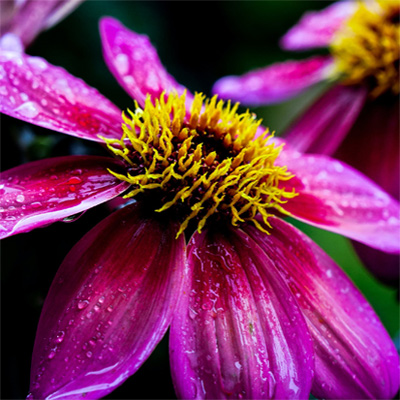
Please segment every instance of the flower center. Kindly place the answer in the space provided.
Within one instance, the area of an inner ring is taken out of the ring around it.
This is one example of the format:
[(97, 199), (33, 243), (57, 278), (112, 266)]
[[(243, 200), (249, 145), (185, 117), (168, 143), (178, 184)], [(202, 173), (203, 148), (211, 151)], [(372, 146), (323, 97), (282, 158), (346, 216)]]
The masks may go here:
[(199, 233), (211, 216), (229, 218), (233, 225), (250, 220), (260, 229), (264, 230), (255, 217), (259, 213), (268, 227), (269, 209), (275, 209), (288, 215), (280, 205), (296, 195), (293, 191), (288, 192), (279, 187), (281, 182), (289, 180), (292, 176), (285, 167), (274, 165), (282, 147), (267, 143), (272, 136), (266, 131), (261, 135), (256, 134), (261, 122), (256, 120), (249, 112), (237, 114), (238, 104), (231, 106), (229, 101), (226, 106), (222, 100), (217, 101), (217, 95), (206, 101), (204, 94), (196, 94), (189, 113), (185, 107), (186, 95), (179, 96), (174, 93), (167, 97), (164, 93), (153, 103), (147, 96), (144, 109), (140, 109), (137, 104), (135, 114), (128, 109), (129, 118), (123, 113), (123, 134), (120, 140), (103, 138), (110, 150), (127, 164), (126, 175), (110, 171), (116, 177), (131, 184), (132, 191), (124, 197), (145, 196), (147, 202), (157, 202), (156, 211), (161, 212), (170, 209), (175, 209), (181, 223), (178, 236), (184, 231), (190, 223), (195, 222)]
[(336, 72), (343, 75), (345, 84), (356, 84), (364, 82), (370, 85), (371, 97), (376, 97), (390, 90), (395, 94), (399, 94), (399, 59), (400, 45), (399, 4), (398, 0), (382, 0), (368, 6), (361, 2), (355, 12), (337, 33), (331, 45), (331, 51), (335, 58), (336, 64)]

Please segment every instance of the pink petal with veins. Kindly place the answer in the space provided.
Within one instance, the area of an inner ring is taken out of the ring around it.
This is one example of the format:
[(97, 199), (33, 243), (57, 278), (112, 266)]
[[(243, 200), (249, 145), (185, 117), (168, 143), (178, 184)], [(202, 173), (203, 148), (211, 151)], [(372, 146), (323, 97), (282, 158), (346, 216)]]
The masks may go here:
[(288, 158), (283, 151), (277, 161), (282, 165), (287, 165), (289, 171), (296, 175), (282, 185), (288, 190), (294, 189), (299, 195), (283, 204), (283, 208), (291, 213), (293, 217), (324, 229), (347, 236), (377, 249), (391, 253), (400, 253), (400, 207), (398, 202), (392, 198), (368, 178), (344, 163), (325, 156), (315, 155), (304, 155), (297, 153), (291, 152)]
[(318, 398), (335, 399), (391, 399), (399, 389), (399, 358), (394, 344), (372, 308), (357, 289), (338, 266), (320, 248), (301, 232), (278, 218), (271, 218), (271, 235), (266, 235), (249, 225), (245, 230), (263, 249), (268, 257), (274, 256), (275, 265), (290, 288), (305, 317), (314, 342), (315, 360), (315, 375), (311, 392)]
[(25, 164), (1, 173), (0, 184), (0, 238), (28, 231), (38, 227), (46, 225), (84, 211), (113, 198), (125, 191), (130, 186), (126, 182), (120, 181), (108, 172), (107, 167), (117, 172), (121, 167), (120, 163), (108, 157), (86, 156), (65, 156), (67, 157), (51, 158)]
[(353, 13), (357, 6), (357, 1), (337, 1), (326, 8), (320, 11), (309, 12), (305, 13), (298, 23), (287, 32), (281, 39), (281, 46), (287, 50), (307, 50), (320, 47), (327, 47), (331, 42), (335, 33)]
[(102, 142), (98, 135), (119, 139), (122, 135), (121, 123), (122, 119), (120, 110), (96, 90), (92, 88), (80, 79), (74, 77), (62, 68), (53, 66), (42, 58), (29, 56), (25, 54), (9, 51), (1, 51), (0, 56), (0, 111), (13, 117), (53, 130), (93, 141)]
[[(155, 49), (150, 42), (147, 36), (138, 34), (126, 28), (118, 21), (110, 17), (106, 17), (101, 20), (100, 27), (104, 58), (110, 70), (123, 88), (143, 107), (147, 93), (155, 98), (159, 97), (163, 91), (170, 92), (176, 90), (180, 95), (185, 89), (185, 87), (177, 83), (174, 78), (167, 73), (160, 60)], [(188, 92), (187, 98), (189, 101), (192, 97)]]
[(329, 76), (332, 64), (332, 58), (329, 56), (316, 56), (300, 61), (289, 61), (273, 64), (267, 67), (251, 71), (241, 76), (228, 76), (221, 79), (216, 82), (212, 90), (216, 94), (223, 98), (241, 102), (246, 105), (260, 105), (276, 103), (287, 100), (299, 94), (306, 89), (315, 84), (325, 79)]
[(171, 326), (170, 343), (170, 355), (173, 378), (178, 397), (185, 398), (261, 399), (308, 398), (313, 374), (313, 354), (309, 334), (295, 299), (275, 268), (273, 256), (267, 258), (257, 243), (241, 230), (218, 228), (200, 234), (194, 233), (188, 247), (188, 261), (192, 272)]
[(41, 399), (100, 399), (121, 384), (141, 366), (164, 335), (174, 314), (177, 301), (182, 292), (182, 285), (186, 272), (184, 236), (175, 239), (176, 229), (172, 224), (160, 222), (138, 209), (137, 205), (131, 205), (113, 213), (83, 237), (67, 256), (60, 267), (51, 287), (43, 308), (36, 337), (32, 361), (30, 398)]

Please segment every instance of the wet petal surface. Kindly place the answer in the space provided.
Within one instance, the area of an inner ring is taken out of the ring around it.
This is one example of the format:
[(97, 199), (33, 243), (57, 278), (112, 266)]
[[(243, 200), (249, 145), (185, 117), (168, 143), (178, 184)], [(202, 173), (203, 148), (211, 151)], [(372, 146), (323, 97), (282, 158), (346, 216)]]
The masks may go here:
[(62, 68), (53, 66), (42, 58), (29, 56), (25, 54), (11, 51), (2, 51), (0, 55), (0, 112), (27, 122), (53, 130), (93, 141), (102, 142), (98, 135), (119, 139), (122, 134), (121, 124), (122, 119), (120, 110), (96, 90), (87, 85), (84, 81), (73, 76)]
[(284, 49), (291, 50), (306, 50), (314, 48), (329, 46), (335, 33), (342, 25), (345, 20), (352, 15), (356, 8), (357, 3), (352, 1), (338, 1), (320, 11), (308, 12), (302, 17), (298, 23), (287, 32), (281, 40), (281, 45)]
[(26, 48), (40, 32), (40, 31), (51, 26), (63, 18), (69, 13), (73, 11), (83, 0), (28, 0), (20, 1), (2, 1), (0, 12), (2, 21), (0, 34), (2, 35), (7, 32), (15, 34), (20, 37)]
[(301, 232), (280, 219), (271, 218), (271, 235), (266, 235), (251, 226), (245, 231), (260, 244), (266, 253), (275, 255), (274, 261), (295, 297), (307, 321), (313, 339), (316, 359), (315, 374), (312, 391), (313, 395), (319, 398), (366, 399), (364, 398), (389, 399), (395, 395), (399, 387), (399, 360), (395, 346), (376, 315), (368, 303), (339, 267), (314, 243)]
[(330, 155), (337, 149), (355, 122), (366, 100), (367, 94), (367, 88), (336, 85), (325, 93), (303, 113), (301, 117), (293, 123), (285, 134), (285, 137), (292, 147), (302, 152), (316, 153)]
[(103, 48), (103, 52), (106, 63), (113, 74), (122, 87), (143, 107), (147, 93), (157, 99), (163, 91), (170, 92), (174, 90), (180, 94), (186, 89), (177, 83), (172, 76), (169, 75), (163, 66), (154, 47), (147, 36), (138, 34), (126, 28), (118, 21), (110, 17), (101, 19), (100, 28)]
[(249, 72), (241, 76), (228, 76), (221, 79), (216, 82), (212, 91), (220, 97), (240, 102), (246, 105), (260, 105), (276, 103), (289, 99), (299, 94), (310, 86), (319, 82), (327, 78), (331, 70), (332, 60), (330, 56), (316, 56), (305, 60), (297, 61), (288, 61), (281, 63), (277, 63), (270, 66)]
[(313, 155), (307, 155), (291, 152), (288, 158), (283, 151), (277, 162), (287, 165), (289, 171), (296, 176), (284, 184), (287, 190), (293, 189), (300, 194), (289, 201), (282, 207), (291, 213), (293, 217), (304, 221), (318, 227), (347, 236), (377, 249), (391, 253), (400, 253), (400, 210), (399, 203), (387, 194), (368, 178), (344, 163), (325, 156)]
[(21, 165), (8, 171), (2, 172), (0, 182), (0, 238), (28, 231), (63, 219), (86, 210), (115, 197), (126, 190), (129, 184), (121, 181), (110, 174), (107, 169), (117, 170), (121, 167), (119, 162), (107, 157), (87, 156), (66, 156), (68, 157), (51, 158)]
[(42, 399), (98, 399), (110, 392), (136, 371), (149, 355), (165, 333), (172, 318), (177, 300), (182, 290), (182, 284), (185, 273), (185, 245), (183, 236), (175, 240), (176, 229), (170, 224), (147, 218), (135, 204), (115, 212), (84, 236), (65, 258), (52, 284), (41, 315), (34, 348), (31, 377), (31, 398)]
[(308, 398), (313, 371), (313, 355), (309, 334), (295, 300), (273, 265), (273, 260), (265, 256), (259, 246), (241, 230), (210, 231), (200, 235), (196, 233), (190, 241), (188, 249), (188, 262), (193, 272), (171, 326), (170, 353), (173, 378), (178, 397), (187, 398), (234, 398), (238, 399), (259, 398)]

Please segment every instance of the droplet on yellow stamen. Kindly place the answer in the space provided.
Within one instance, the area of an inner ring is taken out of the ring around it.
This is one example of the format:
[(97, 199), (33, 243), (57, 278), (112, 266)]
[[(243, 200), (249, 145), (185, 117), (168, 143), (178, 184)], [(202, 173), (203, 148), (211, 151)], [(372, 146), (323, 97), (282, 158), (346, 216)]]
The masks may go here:
[(116, 177), (131, 184), (132, 191), (124, 197), (133, 197), (139, 194), (154, 193), (150, 194), (151, 202), (159, 201), (155, 211), (160, 212), (175, 208), (181, 221), (179, 236), (192, 221), (197, 223), (199, 233), (211, 215), (219, 215), (230, 220), (233, 225), (246, 221), (251, 221), (260, 229), (264, 230), (255, 218), (258, 213), (268, 226), (267, 220), (272, 214), (268, 210), (276, 209), (285, 212), (280, 205), (297, 194), (293, 191), (287, 192), (281, 184), (292, 177), (285, 167), (275, 165), (275, 161), (281, 151), (281, 147), (268, 142), (271, 137), (266, 130), (263, 135), (258, 135), (257, 131), (261, 122), (248, 112), (241, 114), (237, 113), (238, 105), (231, 106), (230, 101), (226, 104), (215, 96), (207, 101), (202, 93), (195, 95), (188, 118), (186, 107), (186, 94), (180, 95), (173, 93), (167, 96), (163, 93), (159, 99), (151, 101), (150, 96), (146, 98), (144, 110), (138, 108), (134, 113), (128, 110), (129, 118), (123, 113), (123, 134), (120, 140), (103, 138), (111, 151), (126, 162), (128, 170), (125, 175), (109, 171)]
[(356, 11), (336, 34), (331, 45), (331, 51), (334, 56), (336, 73), (343, 76), (343, 83), (352, 85), (364, 82), (369, 84), (371, 89), (370, 93), (371, 97), (377, 97), (388, 91), (398, 94), (400, 90), (399, 81), (400, 35), (399, 15), (400, 5), (399, 0), (379, 0), (375, 3), (364, 4), (360, 2)]

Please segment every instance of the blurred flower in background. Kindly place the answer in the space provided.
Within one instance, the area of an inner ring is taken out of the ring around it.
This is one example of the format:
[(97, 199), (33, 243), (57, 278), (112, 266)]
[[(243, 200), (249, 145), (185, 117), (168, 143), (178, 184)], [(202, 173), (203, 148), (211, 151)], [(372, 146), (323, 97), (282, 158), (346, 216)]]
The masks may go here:
[[(277, 147), (258, 133), (259, 124), (250, 113), (236, 115), (237, 107), (225, 106), (215, 98), (205, 103), (202, 94), (178, 96), (185, 90), (165, 70), (147, 37), (134, 33), (110, 17), (100, 24), (106, 63), (126, 91), (138, 101), (135, 113), (122, 115), (123, 129), (119, 109), (83, 82), (41, 58), (4, 50), (0, 58), (4, 73), (1, 111), (34, 124), (93, 141), (103, 141), (120, 162), (91, 156), (55, 158), (24, 165), (3, 173), (1, 182), (4, 237), (43, 226), (114, 197), (131, 185), (132, 194), (147, 206), (130, 205), (112, 214), (87, 234), (66, 257), (54, 281), (43, 310), (34, 351), (29, 398), (67, 397), (98, 398), (113, 390), (140, 367), (171, 325), (170, 347), (172, 376), (179, 397), (248, 398), (305, 398), (311, 391), (320, 398), (391, 398), (398, 389), (398, 356), (393, 343), (370, 306), (337, 266), (320, 248), (297, 230), (276, 217), (276, 212), (290, 215), (320, 227), (343, 234), (380, 249), (400, 252), (394, 236), (400, 228), (391, 222), (398, 216), (399, 205), (362, 175), (343, 164), (324, 156), (309, 156)], [(187, 261), (183, 231), (189, 227)], [(208, 219), (218, 210), (222, 218), (208, 224)], [(154, 213), (172, 208), (174, 213)]]
[[(228, 71), (239, 73), (256, 65), (265, 65), (286, 57), (276, 44), (284, 31), (290, 27), (306, 9), (326, 7), (326, 2), (291, 2), (289, 8), (287, 2), (197, 2), (195, 14), (191, 2), (91, 1), (85, 3), (49, 32), (43, 32), (28, 49), (30, 54), (44, 56), (52, 65), (62, 65), (75, 75), (81, 77), (93, 87), (97, 87), (121, 109), (134, 108), (131, 98), (116, 85), (101, 59), (101, 50), (97, 27), (99, 19), (105, 15), (113, 15), (138, 31), (145, 32), (151, 36), (168, 68), (186, 87), (210, 89), (213, 82)], [(30, 360), (39, 315), (55, 273), (55, 266), (60, 265), (64, 256), (82, 236), (109, 214), (107, 207), (100, 205), (86, 213), (72, 224), (56, 223), (41, 229), (7, 238), (2, 241), (2, 341), (8, 345), (2, 347), (2, 398), (22, 398), (28, 393)], [(24, 162), (39, 160), (48, 157), (64, 157), (72, 154), (106, 156), (104, 149), (95, 142), (57, 133), (2, 115), (2, 170), (12, 168)], [(343, 237), (290, 219), (291, 223), (299, 227), (315, 240), (345, 269), (373, 306), (391, 335), (397, 334), (399, 309), (395, 299), (395, 291), (374, 281), (362, 267)], [(134, 375), (105, 398), (175, 398), (175, 392), (170, 379), (168, 331), (149, 358)], [(298, 100), (275, 106), (271, 110), (258, 110), (274, 128), (280, 127), (283, 121), (293, 115), (304, 100), (304, 95)], [(182, 21), (186, 21), (189, 14), (193, 28), (189, 35), (183, 34)], [(87, 341), (87, 348), (82, 355), (89, 360), (95, 356), (91, 352), (92, 342)], [(123, 300), (130, 293), (120, 286), (118, 299)], [(298, 271), (313, 260), (304, 252), (305, 259)], [(61, 332), (57, 332), (58, 346), (66, 340)], [(85, 303), (81, 303), (83, 315), (91, 315)], [(206, 22), (212, 29), (195, 29)], [(304, 235), (291, 228), (293, 234), (298, 233), (301, 241), (305, 240)], [(127, 247), (121, 244), (121, 251), (116, 255), (124, 255)], [(150, 241), (139, 248), (138, 252), (150, 246)], [(79, 185), (75, 179), (66, 187)], [(163, 228), (161, 235), (165, 236), (168, 230)], [(288, 260), (294, 260), (293, 254), (288, 254)], [(113, 232), (106, 231), (106, 236), (111, 237)], [(278, 237), (274, 248), (280, 246)], [(25, 337), (21, 342), (21, 331)], [(267, 49), (262, 54), (260, 48)]]
[(4, 38), (5, 34), (10, 42), (13, 34), (21, 40), (23, 47), (28, 47), (39, 33), (43, 30), (49, 29), (71, 12), (85, 0), (2, 0), (0, 3), (0, 36)]
[[(321, 80), (336, 82), (290, 126), (285, 135), (291, 146), (303, 152), (333, 155), (360, 170), (376, 182), (394, 198), (399, 199), (400, 166), (399, 155), (399, 80), (400, 30), (399, 19), (400, 5), (397, 0), (383, 0), (381, 1), (359, 2), (342, 1), (332, 4), (322, 11), (306, 13), (297, 25), (290, 29), (280, 42), (283, 48), (290, 50), (305, 50), (328, 46), (331, 54), (314, 56), (305, 60), (280, 63), (248, 73), (239, 77), (226, 77), (216, 82), (213, 91), (225, 97), (250, 105), (269, 104), (286, 100), (298, 94)], [(366, 248), (362, 245), (355, 243), (355, 247), (363, 261), (377, 277), (397, 287), (399, 274), (399, 257)]]

